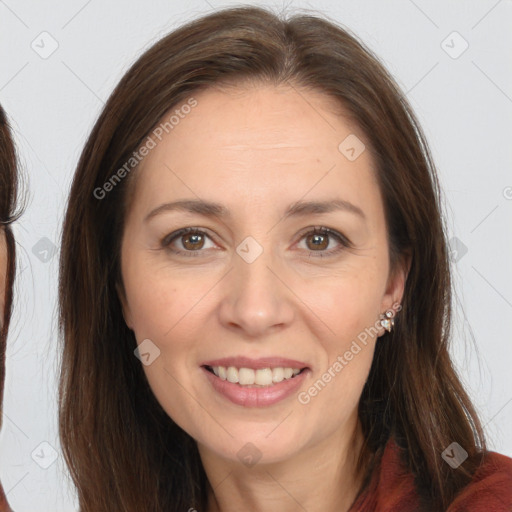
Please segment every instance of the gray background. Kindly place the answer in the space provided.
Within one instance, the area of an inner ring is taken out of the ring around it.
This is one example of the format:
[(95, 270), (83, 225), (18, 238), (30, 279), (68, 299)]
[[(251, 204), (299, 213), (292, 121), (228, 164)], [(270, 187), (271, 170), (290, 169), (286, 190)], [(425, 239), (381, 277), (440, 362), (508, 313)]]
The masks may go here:
[[(67, 192), (82, 146), (109, 93), (137, 56), (160, 37), (189, 19), (233, 3), (201, 0), (184, 4), (174, 1), (95, 0), (51, 1), (0, 0), (0, 100), (11, 118), (29, 191), (28, 207), (22, 219), (14, 226), (19, 256), (14, 318), (8, 342), (4, 424), (0, 437), (0, 477), (15, 511), (77, 511), (76, 501), (59, 449), (56, 415), (57, 338), (56, 319), (56, 297), (59, 237)], [(451, 1), (402, 0), (382, 1), (332, 1), (275, 3), (258, 2), (278, 9), (317, 9), (355, 32), (380, 57), (405, 91), (426, 132), (444, 189), (457, 297), (453, 352), (458, 368), (481, 414), (491, 448), (512, 456), (512, 392), (510, 381), (512, 314), (512, 149), (510, 128), (512, 124), (512, 4), (511, 0)]]

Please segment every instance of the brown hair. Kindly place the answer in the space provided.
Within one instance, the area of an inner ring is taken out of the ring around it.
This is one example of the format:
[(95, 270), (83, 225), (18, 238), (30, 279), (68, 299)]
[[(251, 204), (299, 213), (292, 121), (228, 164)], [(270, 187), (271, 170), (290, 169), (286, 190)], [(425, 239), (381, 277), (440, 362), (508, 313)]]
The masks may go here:
[(15, 242), (10, 225), (21, 215), (21, 210), (15, 211), (18, 193), (18, 182), (17, 161), (15, 149), (11, 136), (10, 128), (3, 108), (0, 105), (0, 228), (5, 230), (7, 253), (7, 267), (5, 287), (5, 305), (0, 333), (0, 428), (2, 424), (2, 410), (5, 372), (6, 340), (10, 322), (13, 296), (12, 292), (15, 275)]
[[(139, 361), (132, 355), (137, 340), (125, 324), (116, 287), (121, 286), (120, 247), (130, 178), (117, 181), (103, 200), (94, 193), (129, 159), (168, 110), (208, 86), (252, 80), (276, 85), (283, 84), (318, 91), (334, 99), (361, 127), (376, 164), (378, 181), (384, 200), (392, 266), (407, 252), (412, 258), (400, 312), (394, 330), (377, 346), (372, 367), (360, 400), (359, 413), (366, 441), (361, 460), (368, 479), (391, 435), (403, 449), (405, 462), (415, 476), (425, 503), (432, 509), (444, 509), (472, 477), (484, 446), (482, 430), (474, 410), (454, 370), (448, 352), (451, 318), (451, 290), (450, 273), (437, 177), (425, 137), (405, 97), (378, 59), (354, 36), (332, 22), (313, 15), (296, 15), (286, 20), (256, 6), (224, 9), (189, 23), (160, 40), (135, 62), (112, 93), (84, 148), (74, 178), (64, 225), (60, 266), (60, 324), (64, 340), (60, 392), (60, 433), (64, 454), (77, 488), (82, 511), (119, 510), (177, 511), (206, 508), (208, 483), (193, 439), (173, 422), (154, 398)], [(441, 452), (455, 440), (470, 454), (468, 460), (455, 471), (442, 460)]]

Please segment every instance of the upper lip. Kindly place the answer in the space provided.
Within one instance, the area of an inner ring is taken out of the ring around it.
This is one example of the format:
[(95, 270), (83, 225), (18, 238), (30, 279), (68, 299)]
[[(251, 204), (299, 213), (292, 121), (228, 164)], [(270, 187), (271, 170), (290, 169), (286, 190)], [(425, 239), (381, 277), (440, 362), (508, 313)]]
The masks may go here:
[(255, 359), (242, 356), (238, 356), (236, 357), (230, 357), (206, 361), (201, 364), (201, 366), (207, 366), (214, 367), (219, 366), (228, 367), (260, 369), (281, 367), (286, 368), (295, 368), (299, 369), (308, 368), (307, 364), (303, 362), (281, 357), (266, 357)]

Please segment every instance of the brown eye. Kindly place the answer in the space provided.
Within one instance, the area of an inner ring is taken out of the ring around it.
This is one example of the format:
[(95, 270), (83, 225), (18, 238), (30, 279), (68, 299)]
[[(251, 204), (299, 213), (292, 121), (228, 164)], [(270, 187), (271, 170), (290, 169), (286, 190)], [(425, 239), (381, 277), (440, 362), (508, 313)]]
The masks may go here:
[(306, 244), (310, 250), (323, 250), (327, 248), (329, 244), (329, 236), (325, 234), (318, 234), (314, 233), (306, 236)]
[[(305, 245), (305, 249), (309, 251), (310, 255), (319, 256), (321, 257), (333, 255), (346, 248), (352, 247), (348, 239), (336, 231), (322, 227), (316, 227), (311, 231), (304, 234), (300, 241), (304, 240)], [(335, 246), (328, 249), (329, 246), (332, 246), (332, 242), (335, 242)]]
[(183, 247), (188, 250), (197, 250), (202, 248), (204, 244), (204, 236), (199, 233), (189, 233), (181, 236), (181, 238)]
[(172, 233), (164, 238), (161, 242), (162, 247), (167, 248), (176, 254), (187, 256), (198, 256), (204, 253), (206, 249), (214, 249), (214, 244), (209, 235), (205, 232), (196, 228), (185, 228)]

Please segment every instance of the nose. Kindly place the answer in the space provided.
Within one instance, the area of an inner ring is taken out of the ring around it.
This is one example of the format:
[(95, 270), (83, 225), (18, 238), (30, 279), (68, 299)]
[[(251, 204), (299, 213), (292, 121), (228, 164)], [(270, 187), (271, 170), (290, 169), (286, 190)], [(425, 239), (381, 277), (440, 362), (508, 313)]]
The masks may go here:
[(265, 251), (254, 261), (249, 263), (237, 255), (234, 256), (233, 268), (226, 277), (223, 284), (224, 288), (219, 311), (220, 322), (228, 329), (238, 331), (238, 334), (252, 339), (262, 337), (283, 329), (290, 325), (294, 319), (293, 294), (279, 270), (280, 266), (275, 263), (270, 256), (270, 251)]

